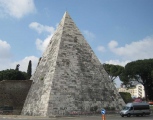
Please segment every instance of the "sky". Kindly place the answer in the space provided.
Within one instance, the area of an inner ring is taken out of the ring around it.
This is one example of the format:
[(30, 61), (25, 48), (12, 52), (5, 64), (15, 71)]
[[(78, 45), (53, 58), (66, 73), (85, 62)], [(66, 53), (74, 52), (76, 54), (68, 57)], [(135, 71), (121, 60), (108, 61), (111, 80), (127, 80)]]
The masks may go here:
[[(91, 47), (102, 64), (103, 63), (112, 64), (124, 66), (129, 62), (141, 59), (146, 59), (153, 58), (153, 4), (153, 0), (0, 0), (0, 70), (11, 69), (15, 69), (16, 65), (20, 63), (20, 70), (26, 72), (27, 70), (29, 60), (33, 61), (32, 62), (32, 71), (34, 72), (39, 59), (42, 55), (42, 54), (51, 38), (58, 24), (61, 20), (66, 10), (67, 11)], [(118, 88), (120, 84), (120, 82), (118, 78), (116, 82)]]

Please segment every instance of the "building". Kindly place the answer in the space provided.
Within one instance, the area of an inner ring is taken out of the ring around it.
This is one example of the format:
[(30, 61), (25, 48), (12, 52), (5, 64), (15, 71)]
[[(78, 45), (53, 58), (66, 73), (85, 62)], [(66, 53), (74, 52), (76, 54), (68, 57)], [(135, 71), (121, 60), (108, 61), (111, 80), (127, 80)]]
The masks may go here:
[(117, 90), (120, 92), (125, 92), (130, 93), (132, 97), (137, 97), (135, 98), (139, 97), (144, 98), (145, 96), (144, 86), (140, 84), (137, 84), (136, 87), (130, 89), (124, 88), (122, 87)]
[(108, 75), (99, 60), (96, 56), (94, 52), (81, 33), (67, 12), (66, 11), (63, 17), (55, 32), (50, 41), (46, 50), (40, 60), (37, 67), (35, 72), (31, 78), (33, 81), (32, 85), (30, 89), (27, 97), (22, 111), (22, 115), (45, 116), (64, 116), (74, 114), (87, 114), (91, 112), (95, 107), (97, 112), (104, 108), (113, 108), (117, 110), (121, 109), (124, 104), (125, 104), (111, 80), (110, 80)]

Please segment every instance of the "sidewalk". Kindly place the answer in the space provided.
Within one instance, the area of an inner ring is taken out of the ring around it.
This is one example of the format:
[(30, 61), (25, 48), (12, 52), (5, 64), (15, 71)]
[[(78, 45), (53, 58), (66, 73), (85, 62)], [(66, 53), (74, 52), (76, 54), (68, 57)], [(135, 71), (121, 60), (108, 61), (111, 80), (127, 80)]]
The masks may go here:
[(48, 118), (49, 119), (48, 115), (47, 117), (41, 116), (30, 116), (16, 115), (0, 115), (0, 118), (16, 118), (20, 119), (18, 118), (27, 119), (25, 118), (30, 119), (34, 119), (32, 118), (39, 119), (47, 119)]
[[(30, 116), (16, 115), (0, 115), (0, 118), (10, 118), (8, 119), (12, 118), (16, 119), (14, 118), (21, 119), (43, 119), (41, 120), (46, 119), (51, 119), (64, 118), (71, 118), (84, 117), (95, 117), (95, 116), (99, 117), (97, 116), (101, 117), (101, 114), (98, 114), (94, 115), (82, 115), (68, 116)], [(111, 116), (116, 116), (120, 114), (107, 114), (105, 115), (110, 117)]]
[[(30, 116), (16, 115), (0, 115), (0, 118), (4, 118), (11, 119), (12, 118), (13, 119), (17, 118), (15, 119), (37, 119), (44, 120), (61, 119), (59, 120), (63, 119), (65, 120), (66, 119), (71, 119), (75, 118), (73, 119), (80, 118), (78, 119), (86, 117), (92, 117), (90, 118), (96, 117), (101, 118), (101, 114), (95, 114), (93, 115), (77, 115), (63, 116)], [(120, 117), (119, 113), (115, 113), (109, 114), (111, 113), (107, 114), (106, 112), (106, 117), (115, 117), (119, 116)], [(150, 116), (153, 116), (153, 114), (152, 112)]]

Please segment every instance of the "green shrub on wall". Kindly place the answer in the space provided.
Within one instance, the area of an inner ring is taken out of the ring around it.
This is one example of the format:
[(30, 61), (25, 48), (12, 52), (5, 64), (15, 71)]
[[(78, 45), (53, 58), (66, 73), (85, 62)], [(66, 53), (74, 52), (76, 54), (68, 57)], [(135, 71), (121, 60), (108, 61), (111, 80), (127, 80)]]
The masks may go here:
[(42, 76), (40, 80), (44, 80), (44, 76), (43, 78)]
[(28, 78), (28, 76), (26, 72), (24, 72), (12, 69), (6, 69), (8, 70), (4, 70), (0, 71), (0, 81), (5, 80), (27, 80)]

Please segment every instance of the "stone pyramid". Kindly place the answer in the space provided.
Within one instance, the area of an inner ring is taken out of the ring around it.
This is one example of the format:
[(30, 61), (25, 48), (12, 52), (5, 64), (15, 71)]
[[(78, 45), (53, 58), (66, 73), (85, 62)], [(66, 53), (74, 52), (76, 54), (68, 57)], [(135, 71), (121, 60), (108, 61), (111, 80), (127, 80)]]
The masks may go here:
[(102, 65), (85, 39), (67, 12), (66, 11), (57, 29), (51, 39), (46, 50), (43, 55), (39, 62), (35, 72), (32, 77), (33, 82), (27, 97), (21, 114), (26, 115), (50, 116), (55, 115), (69, 115), (74, 113), (77, 114), (89, 113), (95, 110), (99, 111), (103, 108), (111, 108), (120, 109), (124, 103), (122, 99), (116, 89), (113, 83), (112, 83)]

